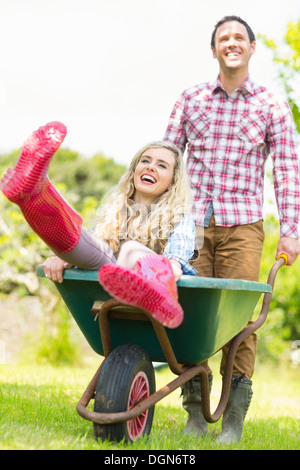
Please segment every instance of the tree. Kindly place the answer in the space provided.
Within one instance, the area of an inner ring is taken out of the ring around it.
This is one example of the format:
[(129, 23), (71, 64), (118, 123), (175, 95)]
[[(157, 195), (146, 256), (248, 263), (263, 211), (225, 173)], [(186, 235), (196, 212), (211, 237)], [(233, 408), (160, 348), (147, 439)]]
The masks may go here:
[[(74, 323), (64, 303), (57, 293), (53, 283), (38, 278), (35, 274), (37, 266), (42, 263), (45, 258), (52, 255), (50, 250), (28, 226), (18, 206), (11, 203), (0, 192), (0, 295), (3, 300), (10, 296), (10, 300), (30, 295), (37, 297), (42, 311), (39, 332), (30, 332), (35, 337), (32, 342), (34, 358), (40, 361), (60, 363), (77, 361), (78, 357), (78, 345), (74, 339)], [(109, 159), (100, 153), (89, 160), (77, 152), (67, 149), (59, 149), (50, 165), (49, 174), (50, 179), (65, 198), (82, 216), (88, 227), (95, 223), (97, 209), (104, 194), (118, 182), (126, 167), (115, 163), (113, 159)], [(14, 167), (20, 152), (16, 150), (8, 154), (0, 156), (0, 179), (8, 167)]]
[(282, 46), (278, 46), (273, 39), (268, 38), (264, 35), (259, 36), (267, 47), (273, 52), (273, 61), (278, 67), (278, 77), (281, 84), (282, 84), (293, 114), (298, 133), (300, 133), (300, 93), (299, 89), (300, 77), (300, 21), (296, 22), (290, 21), (287, 26), (287, 29)]
[[(49, 176), (51, 180), (66, 199), (82, 216), (88, 224), (90, 219), (95, 222), (96, 211), (105, 193), (118, 182), (127, 167), (115, 163), (113, 159), (108, 159), (102, 154), (98, 154), (89, 160), (77, 152), (67, 149), (59, 149), (51, 163), (49, 170)], [(0, 278), (2, 282), (0, 286), (0, 291), (4, 289), (7, 293), (11, 287), (8, 274), (26, 273), (30, 270), (28, 264), (34, 265), (49, 253), (49, 249), (44, 245), (28, 226), (24, 219), (18, 206), (11, 204), (0, 192), (0, 254), (1, 258), (0, 271)], [(19, 151), (15, 150), (8, 154), (0, 156), (0, 178), (8, 167), (13, 167), (17, 160)]]
[[(278, 359), (291, 342), (300, 338), (300, 279), (299, 260), (291, 267), (283, 267), (278, 274), (272, 298), (268, 320), (259, 333), (260, 338), (259, 347), (264, 354)], [(273, 61), (277, 65), (278, 77), (291, 108), (298, 133), (300, 133), (300, 94), (299, 90), (300, 76), (300, 21), (288, 23), (283, 42), (279, 47), (274, 40), (264, 36), (260, 36), (264, 43), (273, 53)], [(261, 282), (266, 282), (268, 272), (272, 263), (278, 240), (278, 224), (271, 215), (265, 223), (265, 231), (268, 235), (265, 240), (261, 271)]]

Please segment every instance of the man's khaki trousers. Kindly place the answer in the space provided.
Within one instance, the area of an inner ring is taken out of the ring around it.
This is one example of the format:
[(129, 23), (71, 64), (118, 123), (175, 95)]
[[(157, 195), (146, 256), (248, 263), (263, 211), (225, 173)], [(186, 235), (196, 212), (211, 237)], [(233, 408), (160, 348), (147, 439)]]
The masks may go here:
[[(193, 266), (198, 270), (199, 276), (208, 277), (242, 279), (246, 280), (255, 281), (259, 280), (260, 263), (264, 238), (263, 222), (261, 220), (253, 224), (237, 226), (227, 227), (216, 226), (213, 215), (208, 228), (197, 227), (197, 238), (200, 239), (204, 229), (204, 236), (203, 247), (199, 249), (200, 255), (198, 259), (193, 262)], [(256, 334), (252, 334), (240, 344), (233, 365), (233, 376), (241, 376), (244, 372), (247, 379), (251, 379), (254, 369), (257, 345), (257, 339)], [(222, 347), (222, 358), (220, 370), (223, 376), (229, 344)], [(207, 360), (203, 365), (207, 368), (209, 374), (211, 373)]]

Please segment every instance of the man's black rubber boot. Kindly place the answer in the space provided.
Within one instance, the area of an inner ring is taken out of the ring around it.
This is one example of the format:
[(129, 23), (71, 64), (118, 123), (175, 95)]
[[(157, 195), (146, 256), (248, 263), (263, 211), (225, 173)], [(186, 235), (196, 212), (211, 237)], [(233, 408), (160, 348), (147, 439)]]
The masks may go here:
[(252, 390), (252, 381), (244, 378), (244, 374), (240, 377), (232, 377), (231, 388), (228, 402), (223, 416), (222, 425), (222, 430), (216, 441), (220, 443), (229, 444), (237, 442), (241, 439), (243, 428), (243, 423), (251, 401), (253, 393)]
[[(200, 377), (196, 376), (182, 386), (182, 393), (183, 399), (182, 403), (183, 407), (189, 414), (188, 418), (187, 423), (184, 429), (184, 434), (192, 433), (198, 435), (204, 435), (208, 433), (208, 426), (207, 422), (204, 417), (202, 411), (201, 388)], [(212, 375), (208, 376), (209, 382), (209, 389), (211, 392), (212, 382)]]

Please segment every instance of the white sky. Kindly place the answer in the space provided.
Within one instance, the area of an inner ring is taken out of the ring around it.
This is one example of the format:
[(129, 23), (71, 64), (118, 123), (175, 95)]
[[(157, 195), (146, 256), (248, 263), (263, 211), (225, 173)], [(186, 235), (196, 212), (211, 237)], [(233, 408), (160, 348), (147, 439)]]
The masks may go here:
[[(218, 64), (212, 57), (210, 49), (210, 36), (216, 22), (225, 15), (237, 14), (248, 22), (256, 34), (261, 33), (281, 41), (290, 20), (296, 21), (300, 19), (300, 0), (254, 0), (246, 2), (239, 0), (63, 0), (0, 0), (0, 153), (18, 148), (34, 129), (51, 120), (60, 120), (68, 126), (68, 134), (63, 145), (88, 156), (100, 151), (119, 162), (127, 164), (137, 149), (150, 140), (162, 138), (174, 103), (183, 89), (198, 83), (214, 79), (218, 72)], [(255, 81), (276, 89), (274, 69), (270, 52), (258, 41), (258, 49), (251, 62), (251, 76)]]

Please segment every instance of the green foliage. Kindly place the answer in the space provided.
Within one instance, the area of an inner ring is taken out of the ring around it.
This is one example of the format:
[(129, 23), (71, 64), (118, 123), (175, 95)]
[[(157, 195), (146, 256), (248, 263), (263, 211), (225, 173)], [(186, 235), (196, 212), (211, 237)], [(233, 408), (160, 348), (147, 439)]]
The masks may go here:
[[(74, 339), (71, 317), (64, 303), (59, 297), (53, 284), (48, 281), (39, 280), (35, 274), (37, 266), (52, 253), (26, 223), (19, 207), (10, 203), (0, 192), (0, 293), (9, 294), (16, 293), (20, 296), (33, 295), (38, 297), (42, 306), (44, 315), (41, 321), (38, 337), (31, 341), (34, 346), (31, 356), (36, 362), (67, 363), (75, 363), (78, 359), (78, 345)], [(85, 158), (78, 153), (67, 149), (59, 149), (51, 163), (49, 177), (66, 200), (80, 213), (87, 224), (95, 222), (96, 212), (102, 197), (108, 190), (117, 183), (126, 168), (99, 154), (90, 159)], [(0, 179), (8, 167), (13, 167), (17, 160), (19, 151), (15, 151), (0, 157)]]
[(107, 159), (103, 154), (98, 154), (88, 159), (73, 151), (66, 149), (59, 149), (49, 168), (49, 177), (57, 187), (61, 187), (62, 191), (66, 191), (75, 209), (81, 213), (85, 207), (94, 208), (98, 206), (105, 193), (113, 186), (117, 184), (120, 178), (125, 171), (127, 167), (115, 163), (113, 159)]
[[(270, 307), (268, 317), (265, 324), (258, 331), (259, 341), (258, 345), (260, 358), (266, 358), (274, 360), (276, 362), (287, 359), (287, 355), (293, 341), (300, 339), (300, 283), (299, 260), (297, 260), (293, 266), (283, 266), (278, 273), (275, 283)], [(268, 216), (264, 223), (264, 228), (266, 236), (264, 246), (261, 267), (260, 282), (267, 282), (268, 275), (271, 268), (275, 261), (275, 257), (279, 235), (279, 223), (275, 220), (273, 216)], [(261, 309), (261, 304), (257, 306), (257, 311)]]
[(272, 50), (274, 63), (278, 65), (278, 77), (281, 84), (282, 84), (292, 111), (298, 132), (300, 133), (300, 100), (299, 91), (300, 69), (300, 21), (296, 22), (288, 22), (287, 29), (284, 39), (284, 43), (279, 47), (273, 40), (263, 35), (258, 36), (271, 51)]
[[(259, 333), (260, 338), (259, 347), (264, 355), (275, 359), (284, 356), (288, 344), (290, 345), (293, 340), (299, 340), (300, 336), (300, 287), (299, 260), (291, 267), (285, 267), (279, 272), (273, 295), (270, 309), (271, 313), (268, 318), (266, 323)], [(300, 70), (300, 22), (288, 22), (285, 36), (281, 45), (276, 44), (274, 40), (262, 35), (258, 36), (272, 52), (274, 62), (277, 66), (278, 79), (282, 86), (292, 111), (297, 131), (300, 133), (300, 97), (299, 92)], [(265, 241), (261, 273), (262, 281), (266, 280), (270, 266), (274, 261), (279, 233), (278, 225), (271, 216), (265, 223), (266, 241)]]
[(40, 323), (40, 329), (38, 337), (35, 341), (36, 341), (35, 347), (31, 354), (37, 364), (62, 364), (71, 365), (80, 362), (80, 346), (73, 337), (72, 330), (74, 326), (71, 320), (71, 317), (67, 309), (60, 298), (55, 306), (55, 310), (48, 312), (48, 315), (44, 317)]

